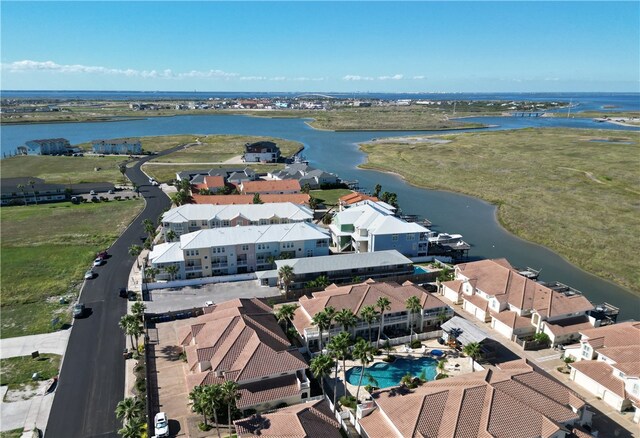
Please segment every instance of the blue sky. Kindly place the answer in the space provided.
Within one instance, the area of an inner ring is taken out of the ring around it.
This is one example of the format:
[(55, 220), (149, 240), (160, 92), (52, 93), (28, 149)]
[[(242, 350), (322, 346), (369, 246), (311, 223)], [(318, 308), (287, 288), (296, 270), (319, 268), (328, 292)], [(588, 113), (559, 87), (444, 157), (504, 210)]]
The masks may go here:
[(640, 2), (238, 2), (34, 2), (1, 1), (1, 89), (212, 91), (336, 91), (419, 92), (563, 91), (640, 91)]

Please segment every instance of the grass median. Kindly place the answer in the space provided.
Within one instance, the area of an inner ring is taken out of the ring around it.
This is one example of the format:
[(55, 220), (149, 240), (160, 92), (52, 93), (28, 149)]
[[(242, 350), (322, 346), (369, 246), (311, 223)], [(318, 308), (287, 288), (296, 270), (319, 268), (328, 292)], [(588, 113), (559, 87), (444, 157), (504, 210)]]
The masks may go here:
[(33, 373), (38, 373), (39, 377), (41, 381), (50, 379), (57, 376), (59, 371), (60, 366), (61, 356), (54, 354), (41, 354), (38, 358), (32, 358), (31, 356), (13, 357), (0, 360), (0, 365), (2, 372), (0, 375), (0, 385), (5, 386), (10, 390), (22, 389), (28, 387), (32, 387), (35, 383), (32, 379)]
[(389, 139), (361, 144), (362, 150), (368, 154), (368, 161), (362, 167), (395, 172), (417, 186), (462, 192), (499, 205), (499, 220), (509, 230), (520, 237), (546, 246), (585, 270), (611, 280), (640, 294), (640, 274), (636, 252), (640, 234), (640, 173), (640, 133), (624, 131), (557, 129), (530, 129), (469, 133), (443, 136)]
[[(111, 245), (143, 208), (144, 204), (140, 198), (126, 201), (115, 201), (74, 205), (70, 203), (63, 203), (10, 207), (2, 207), (2, 227), (0, 232), (2, 256), (0, 260), (2, 291), (0, 338), (5, 338), (55, 331), (61, 324), (70, 323), (70, 305), (73, 301), (83, 280), (83, 274), (90, 266), (96, 252)], [(51, 323), (52, 318), (59, 318), (59, 323), (54, 327)], [(68, 304), (60, 304), (60, 298), (68, 297)]]

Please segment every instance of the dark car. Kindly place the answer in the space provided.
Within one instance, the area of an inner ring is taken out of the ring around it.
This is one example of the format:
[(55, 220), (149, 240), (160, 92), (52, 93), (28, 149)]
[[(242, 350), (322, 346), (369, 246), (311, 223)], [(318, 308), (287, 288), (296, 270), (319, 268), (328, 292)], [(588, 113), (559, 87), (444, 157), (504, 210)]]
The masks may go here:
[(127, 298), (128, 296), (128, 292), (126, 288), (120, 288), (119, 292), (119, 296), (123, 298)]
[(75, 318), (80, 318), (84, 316), (85, 312), (85, 307), (83, 303), (78, 303), (74, 305), (72, 314), (74, 319)]
[(138, 295), (136, 292), (132, 291), (128, 291), (127, 293), (127, 297), (129, 301), (137, 301), (138, 297)]

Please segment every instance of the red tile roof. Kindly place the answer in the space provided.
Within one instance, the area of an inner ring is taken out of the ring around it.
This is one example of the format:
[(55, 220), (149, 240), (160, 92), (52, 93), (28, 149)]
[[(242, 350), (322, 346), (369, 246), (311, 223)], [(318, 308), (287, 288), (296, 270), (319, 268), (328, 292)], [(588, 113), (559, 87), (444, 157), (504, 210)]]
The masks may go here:
[(340, 438), (339, 425), (334, 418), (327, 402), (325, 400), (299, 404), (287, 407), (268, 414), (258, 414), (234, 422), (239, 437), (243, 438), (258, 435), (270, 438)]
[[(254, 199), (254, 195), (194, 195), (191, 196), (193, 203), (198, 204), (227, 205), (252, 204)], [(260, 198), (263, 203), (280, 203), (289, 202), (300, 205), (308, 205), (310, 198), (309, 194), (298, 193), (294, 194), (261, 194)]]
[(369, 438), (394, 436), (427, 437), (548, 437), (559, 431), (562, 423), (570, 423), (578, 419), (571, 407), (580, 408), (585, 404), (577, 395), (564, 386), (539, 373), (524, 361), (520, 360), (500, 365), (498, 370), (471, 373), (446, 379), (428, 382), (412, 391), (396, 387), (376, 392), (372, 396), (378, 408), (371, 414), (359, 421)]
[(286, 179), (284, 180), (251, 181), (242, 182), (240, 186), (242, 194), (247, 194), (275, 192), (299, 192), (301, 189), (299, 181), (292, 179)]
[(339, 198), (339, 203), (343, 205), (351, 205), (355, 203), (367, 200), (378, 202), (379, 200), (378, 198), (373, 196), (369, 196), (359, 192), (354, 192), (343, 196)]
[(625, 389), (624, 380), (613, 376), (613, 369), (610, 365), (603, 361), (593, 360), (584, 360), (576, 362), (570, 364), (570, 366), (593, 380), (617, 395), (622, 398), (628, 398)]

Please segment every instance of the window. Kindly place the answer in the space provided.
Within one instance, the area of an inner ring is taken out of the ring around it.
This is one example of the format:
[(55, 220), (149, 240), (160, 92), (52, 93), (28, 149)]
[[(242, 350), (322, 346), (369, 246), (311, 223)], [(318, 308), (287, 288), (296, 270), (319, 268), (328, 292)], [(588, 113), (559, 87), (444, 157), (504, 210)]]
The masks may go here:
[(398, 234), (393, 234), (392, 237), (392, 241), (396, 242), (397, 240), (398, 242)]
[(223, 220), (222, 223), (222, 227), (229, 227), (230, 225), (229, 220)]
[(266, 225), (268, 224), (268, 220), (266, 219), (260, 219), (260, 225)]
[(406, 239), (407, 241), (411, 241), (415, 240), (415, 234), (409, 233), (411, 234), (406, 234)]
[(242, 245), (242, 251), (248, 251), (249, 249), (249, 245)]

